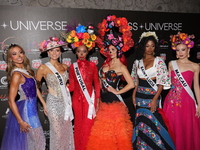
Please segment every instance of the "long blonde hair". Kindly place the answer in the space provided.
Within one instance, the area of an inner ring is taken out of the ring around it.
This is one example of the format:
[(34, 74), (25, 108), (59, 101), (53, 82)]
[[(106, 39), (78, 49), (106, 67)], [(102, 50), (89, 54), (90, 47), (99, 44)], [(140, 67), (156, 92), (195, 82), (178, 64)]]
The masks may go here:
[(7, 65), (6, 71), (7, 73), (7, 80), (8, 84), (10, 84), (11, 76), (11, 74), (14, 68), (16, 68), (16, 67), (12, 60), (10, 60), (11, 56), (11, 50), (15, 47), (17, 47), (21, 49), (24, 55), (24, 59), (23, 64), (24, 67), (28, 72), (31, 76), (34, 76), (34, 72), (31, 68), (30, 66), (30, 62), (28, 58), (26, 57), (24, 49), (19, 45), (15, 44), (11, 44), (8, 48), (7, 53), (7, 59), (6, 57)]

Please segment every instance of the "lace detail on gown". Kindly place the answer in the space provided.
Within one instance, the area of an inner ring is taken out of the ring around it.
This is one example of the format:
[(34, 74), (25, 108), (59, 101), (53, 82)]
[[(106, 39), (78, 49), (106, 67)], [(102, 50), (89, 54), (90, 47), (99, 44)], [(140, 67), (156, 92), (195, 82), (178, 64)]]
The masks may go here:
[[(48, 88), (52, 89), (55, 93), (55, 95), (49, 93), (47, 97), (46, 104), (47, 104), (48, 116), (50, 123), (50, 150), (73, 150), (74, 148), (74, 140), (73, 135), (72, 122), (69, 120), (64, 120), (65, 107), (65, 103), (64, 99), (62, 95), (61, 89), (57, 80), (56, 76), (53, 74), (48, 74), (46, 79), (48, 87)], [(66, 72), (62, 75), (64, 82), (65, 83), (66, 83), (68, 79), (68, 73)]]

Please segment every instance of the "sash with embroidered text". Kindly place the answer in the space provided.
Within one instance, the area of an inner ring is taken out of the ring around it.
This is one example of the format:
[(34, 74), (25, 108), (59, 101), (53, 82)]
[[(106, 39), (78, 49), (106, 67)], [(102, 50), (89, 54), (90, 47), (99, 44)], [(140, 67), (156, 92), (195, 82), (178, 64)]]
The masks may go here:
[(85, 97), (89, 105), (88, 114), (87, 118), (88, 117), (90, 119), (94, 118), (96, 115), (96, 113), (94, 103), (94, 99), (95, 99), (94, 95), (94, 91), (93, 89), (92, 94), (91, 98), (88, 92), (87, 88), (85, 84), (79, 69), (77, 62), (76, 62), (74, 63), (73, 63), (75, 74), (77, 78), (77, 80)]
[(72, 108), (71, 97), (69, 90), (66, 86), (62, 77), (60, 74), (53, 65), (49, 62), (45, 63), (45, 65), (49, 67), (49, 68), (55, 75), (59, 83), (62, 93), (63, 97), (65, 101), (65, 114), (64, 119), (66, 120), (70, 119), (70, 121), (74, 119)]
[[(158, 86), (156, 84), (148, 75), (145, 70), (144, 63), (143, 65), (143, 60), (140, 60), (139, 62), (139, 66), (146, 80), (152, 88), (156, 91), (158, 90)], [(162, 107), (161, 102), (161, 95), (160, 97), (159, 108), (161, 108)], [(157, 61), (157, 59), (156, 57), (154, 61)]]
[[(108, 84), (106, 80), (102, 79), (102, 83), (105, 88), (109, 87), (111, 85)], [(116, 95), (121, 102), (125, 104), (123, 98), (122, 99), (121, 95)], [(118, 90), (118, 89), (117, 88), (117, 90)]]
[(172, 65), (175, 73), (178, 79), (184, 88), (190, 96), (194, 101), (195, 103), (196, 108), (197, 106), (196, 101), (193, 93), (191, 89), (185, 80), (180, 71), (176, 62), (177, 61), (172, 61)]

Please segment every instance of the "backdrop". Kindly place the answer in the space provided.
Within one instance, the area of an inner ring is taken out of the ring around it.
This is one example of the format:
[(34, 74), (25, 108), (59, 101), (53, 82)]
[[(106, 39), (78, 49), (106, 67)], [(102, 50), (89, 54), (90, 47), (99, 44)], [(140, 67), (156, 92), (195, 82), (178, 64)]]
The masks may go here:
[[(47, 57), (41, 58), (39, 50), (39, 43), (44, 40), (52, 36), (59, 36), (65, 29), (65, 27), (75, 22), (84, 25), (92, 24), (96, 27), (108, 14), (116, 15), (118, 17), (127, 17), (129, 24), (132, 28), (133, 38), (136, 44), (142, 32), (149, 31), (155, 31), (159, 38), (160, 46), (160, 55), (165, 61), (167, 65), (170, 60), (175, 59), (175, 52), (171, 50), (170, 46), (169, 37), (171, 34), (175, 34), (179, 31), (188, 33), (189, 34), (195, 34), (195, 46), (191, 51), (190, 59), (195, 62), (200, 63), (200, 22), (196, 20), (200, 18), (200, 14), (169, 13), (151, 12), (122, 11), (112, 10), (77, 9), (63, 8), (54, 8), (32, 7), (22, 7), (4, 6), (0, 6), (0, 40), (1, 52), (3, 52), (4, 45), (9, 45), (12, 43), (19, 43), (25, 50), (27, 56), (30, 60), (32, 68), (34, 71), (43, 63), (48, 61)], [(4, 130), (7, 114), (9, 109), (7, 101), (8, 99), (8, 91), (6, 79), (6, 64), (3, 53), (0, 54), (0, 143), (2, 138)], [(45, 135), (48, 142), (49, 136), (49, 124), (48, 120), (44, 115), (40, 103), (39, 106), (39, 114), (44, 130)], [(89, 55), (89, 60), (93, 61), (97, 64), (98, 68), (102, 65), (104, 58), (97, 50), (93, 50), (93, 53)], [(62, 54), (62, 61), (69, 66), (72, 63), (76, 61), (76, 57), (72, 51), (67, 51)], [(134, 111), (131, 99), (132, 90), (131, 90), (123, 95), (123, 96), (128, 107), (133, 121), (134, 121)], [(134, 52), (134, 47), (125, 54), (128, 61), (128, 69), (131, 70), (134, 59), (133, 60)], [(46, 99), (47, 92), (46, 85), (42, 84), (42, 93), (45, 99)], [(168, 91), (163, 91), (162, 94), (164, 98)]]

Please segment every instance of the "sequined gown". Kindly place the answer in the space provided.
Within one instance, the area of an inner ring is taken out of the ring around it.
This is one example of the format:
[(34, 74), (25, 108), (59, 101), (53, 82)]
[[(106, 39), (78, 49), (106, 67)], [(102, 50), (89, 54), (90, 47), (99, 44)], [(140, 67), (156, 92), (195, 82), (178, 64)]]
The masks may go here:
[(36, 82), (32, 77), (28, 78), (21, 73), (19, 72), (25, 79), (25, 81), (23, 84), (19, 85), (19, 90), (20, 98), (16, 102), (19, 112), (23, 120), (29, 124), (32, 128), (28, 133), (20, 132), (20, 127), (12, 111), (9, 112), (5, 128), (4, 135), (3, 137), (1, 150), (45, 150), (45, 139), (42, 127), (38, 117), (37, 100)]
[[(101, 102), (99, 110), (97, 113), (94, 124), (92, 128), (91, 132), (87, 146), (87, 150), (133, 150), (132, 145), (131, 138), (132, 140), (133, 127), (128, 110), (124, 103), (120, 101), (118, 97), (114, 94), (110, 92), (102, 85), (101, 95), (101, 99), (102, 103)], [(102, 69), (100, 69), (99, 74), (101, 80), (106, 80), (107, 83), (114, 88), (117, 88), (118, 84), (120, 80), (121, 76), (119, 76), (112, 70), (104, 73)]]
[[(70, 91), (73, 91), (72, 102), (73, 109), (74, 113), (74, 131), (75, 149), (78, 150), (85, 150), (86, 144), (87, 144), (89, 135), (95, 119), (91, 119), (93, 120), (87, 118), (88, 110), (88, 103), (84, 95), (78, 82), (75, 74), (73, 65), (71, 65), (70, 68), (69, 88)], [(95, 64), (95, 63), (87, 61), (88, 60), (80, 60), (78, 59), (77, 61), (80, 72), (85, 83), (89, 94), (92, 95), (92, 91), (94, 88), (95, 92), (95, 99), (99, 98), (100, 96), (100, 85), (98, 77), (98, 70)], [(96, 99), (95, 101), (95, 106), (96, 104)]]
[[(74, 148), (74, 140), (73, 133), (72, 122), (69, 120), (64, 120), (65, 104), (64, 98), (63, 98), (60, 86), (56, 77), (54, 74), (49, 73), (46, 77), (46, 80), (49, 91), (53, 91), (53, 93), (49, 92), (47, 98), (46, 102), (48, 114), (48, 116), (50, 123), (50, 150), (73, 150)], [(65, 72), (61, 75), (63, 77), (64, 83), (66, 83), (68, 79), (68, 74), (69, 73)]]
[[(176, 76), (174, 71), (171, 71), (171, 75), (172, 85), (171, 89), (165, 99), (163, 108), (166, 115), (168, 117), (170, 126), (174, 134), (175, 138), (175, 142), (176, 150), (199, 150), (200, 148), (200, 119), (195, 116), (196, 110), (194, 101), (183, 87), (182, 85)], [(184, 78), (190, 87), (192, 86), (193, 76), (194, 78), (194, 73), (191, 71), (186, 71), (181, 73)]]

